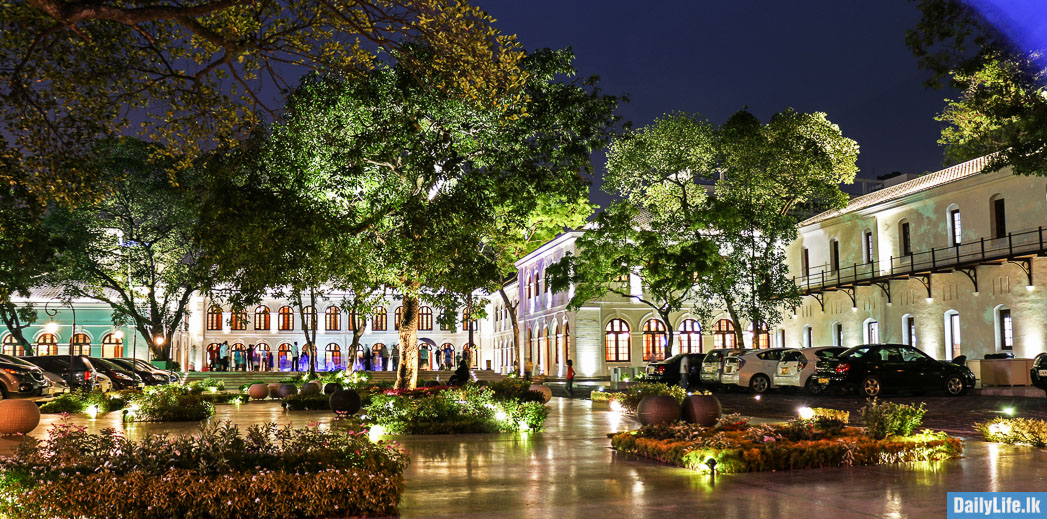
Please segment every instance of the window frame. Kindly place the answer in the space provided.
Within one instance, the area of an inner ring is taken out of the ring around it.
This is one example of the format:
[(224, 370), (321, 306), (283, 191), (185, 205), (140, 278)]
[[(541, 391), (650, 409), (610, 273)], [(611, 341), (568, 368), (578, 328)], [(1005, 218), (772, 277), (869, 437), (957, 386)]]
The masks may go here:
[(612, 362), (617, 363), (626, 362), (630, 362), (631, 358), (630, 352), (631, 334), (631, 330), (629, 325), (625, 320), (618, 318), (613, 318), (605, 326), (605, 362)]

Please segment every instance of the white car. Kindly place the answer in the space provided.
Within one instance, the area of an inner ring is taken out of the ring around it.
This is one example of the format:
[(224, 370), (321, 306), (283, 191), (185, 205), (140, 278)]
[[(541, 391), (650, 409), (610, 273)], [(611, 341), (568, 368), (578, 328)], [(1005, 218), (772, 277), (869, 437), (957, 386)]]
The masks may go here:
[(788, 351), (783, 354), (773, 374), (772, 385), (778, 388), (803, 388), (809, 393), (813, 395), (819, 394), (825, 390), (825, 386), (818, 383), (816, 375), (818, 360), (834, 360), (837, 355), (847, 349), (843, 347), (829, 346), (814, 347)]
[(104, 392), (108, 392), (113, 390), (113, 384), (110, 378), (103, 374), (97, 373), (93, 376), (94, 380), (93, 389), (95, 389)]
[(774, 349), (749, 350), (742, 355), (728, 357), (724, 363), (723, 373), (721, 377), (721, 383), (728, 386), (734, 385), (746, 388), (755, 393), (762, 393), (772, 388), (773, 375), (783, 354), (795, 350), (788, 348), (772, 348)]
[(721, 377), (723, 373), (724, 359), (733, 356), (744, 354), (747, 350), (731, 348), (717, 348), (709, 351), (704, 358), (700, 367), (700, 380), (702, 385), (709, 388), (714, 388), (721, 385)]

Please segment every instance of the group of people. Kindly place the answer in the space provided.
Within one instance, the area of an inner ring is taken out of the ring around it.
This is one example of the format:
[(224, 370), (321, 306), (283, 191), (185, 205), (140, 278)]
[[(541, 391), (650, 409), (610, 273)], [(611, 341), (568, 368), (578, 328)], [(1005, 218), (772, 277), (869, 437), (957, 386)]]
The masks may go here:
[[(227, 341), (220, 344), (216, 349), (211, 351), (209, 355), (209, 371), (272, 371), (280, 368), (274, 364), (273, 351), (256, 348), (254, 344), (250, 344), (246, 349), (239, 349), (231, 351)], [(300, 363), (304, 366), (308, 366), (309, 358), (309, 348), (303, 348), (300, 356), (299, 343), (295, 342), (288, 353), (291, 358), (291, 371), (297, 371), (301, 368)]]
[[(312, 348), (308, 346), (300, 349), (297, 342), (275, 359), (272, 351), (251, 344), (245, 349), (232, 350), (227, 342), (223, 342), (214, 349), (209, 350), (209, 362), (208, 367), (210, 371), (268, 371), (281, 370), (289, 367), (291, 371), (303, 371), (308, 369)], [(374, 371), (394, 371), (398, 369), (400, 361), (400, 352), (397, 344), (390, 348), (384, 345), (375, 348), (361, 347), (357, 352), (353, 361), (353, 370)], [(420, 345), (418, 359), (419, 369), (454, 370), (464, 362), (468, 366), (472, 366), (472, 358), (470, 349), (466, 347), (460, 353), (448, 345), (432, 352), (436, 365), (430, 366), (430, 346), (424, 343)], [(290, 367), (284, 364), (289, 359)]]
[(398, 369), (400, 356), (398, 345), (393, 345), (391, 350), (383, 344), (379, 347), (373, 348), (361, 347), (357, 352), (353, 367), (355, 371), (363, 370), (366, 371), (394, 371)]

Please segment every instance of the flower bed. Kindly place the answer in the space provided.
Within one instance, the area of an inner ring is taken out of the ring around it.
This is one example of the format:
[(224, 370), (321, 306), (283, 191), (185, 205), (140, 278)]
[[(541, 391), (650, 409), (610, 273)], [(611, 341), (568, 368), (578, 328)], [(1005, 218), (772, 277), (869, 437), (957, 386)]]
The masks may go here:
[(228, 423), (209, 426), (198, 435), (173, 438), (153, 434), (140, 441), (127, 440), (111, 429), (93, 435), (82, 427), (55, 425), (46, 441), (27, 439), (10, 458), (0, 461), (0, 516), (15, 518), (99, 518), (120, 517), (138, 519), (200, 517), (222, 519), (247, 517), (267, 519), (394, 515), (403, 490), (403, 471), (409, 462), (405, 454), (394, 446), (368, 441), (366, 430), (345, 432), (321, 431), (317, 426), (298, 429), (270, 424), (251, 426), (245, 435)]
[[(124, 420), (129, 421), (158, 422), (191, 421), (204, 420), (214, 415), (214, 404), (208, 399), (209, 395), (193, 394), (188, 387), (176, 385), (167, 385), (150, 387), (140, 394), (131, 397), (124, 410)], [(238, 398), (241, 396), (234, 393), (234, 397)]]
[[(635, 413), (638, 405), (646, 396), (665, 395), (671, 396), (681, 402), (688, 394), (682, 387), (663, 383), (637, 382), (627, 387), (624, 391), (616, 392), (592, 392), (590, 397), (593, 402), (606, 403), (614, 408), (618, 408), (630, 413)], [(690, 394), (712, 394), (706, 391), (699, 390), (690, 392)]]
[(393, 434), (439, 434), (507, 432), (540, 430), (546, 418), (546, 407), (541, 402), (523, 401), (516, 398), (501, 396), (492, 388), (469, 385), (461, 388), (433, 387), (407, 391), (387, 391), (383, 394), (372, 395), (370, 403), (363, 409), (363, 413), (370, 422)]
[(940, 460), (958, 457), (963, 453), (963, 442), (940, 432), (925, 430), (917, 434), (895, 435), (877, 438), (867, 433), (866, 429), (847, 427), (837, 418), (822, 416), (807, 420), (799, 419), (784, 423), (752, 426), (737, 414), (723, 416), (715, 427), (702, 427), (692, 424), (683, 424), (645, 426), (636, 431), (619, 433), (611, 436), (612, 447), (619, 452), (641, 456), (701, 472), (710, 472), (713, 465), (718, 473), (730, 473), (800, 469)]
[(974, 424), (976, 428), (986, 441), (1020, 445), (1029, 445), (1041, 448), (1047, 447), (1047, 421), (1035, 419), (998, 417), (988, 422)]

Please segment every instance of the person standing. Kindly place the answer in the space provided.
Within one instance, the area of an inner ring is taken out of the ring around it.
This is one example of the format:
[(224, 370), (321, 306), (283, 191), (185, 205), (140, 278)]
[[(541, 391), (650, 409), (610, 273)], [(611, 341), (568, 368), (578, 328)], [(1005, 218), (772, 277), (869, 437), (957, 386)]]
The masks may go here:
[(575, 372), (573, 366), (573, 360), (569, 359), (566, 362), (567, 370), (565, 388), (569, 398), (573, 398), (573, 388), (574, 384)]
[(254, 371), (256, 367), (255, 358), (256, 351), (254, 344), (249, 344), (247, 351), (247, 371)]
[(443, 362), (445, 369), (450, 369), (454, 368), (455, 364), (455, 353), (452, 347), (449, 344), (444, 346), (443, 353)]
[(391, 353), (391, 357), (392, 371), (397, 371), (399, 366), (400, 354), (398, 344), (394, 344)]
[(380, 349), (380, 354), (382, 359), (382, 363), (378, 368), (385, 372), (388, 368), (389, 362), (389, 355), (390, 353), (388, 347), (383, 343)]
[(219, 360), (221, 367), (221, 371), (228, 371), (228, 367), (229, 363), (228, 356), (229, 353), (228, 348), (228, 344), (224, 340), (220, 347), (219, 354)]
[(299, 354), (299, 350), (297, 341), (295, 341), (292, 346), (291, 354), (292, 358), (292, 371), (297, 372), (298, 370)]
[(684, 354), (680, 362), (679, 372), (680, 376), (679, 385), (686, 391), (689, 385), (690, 363), (689, 355)]
[(267, 369), (268, 371), (272, 371), (273, 367), (273, 355), (271, 351), (267, 351), (266, 353), (267, 361)]

